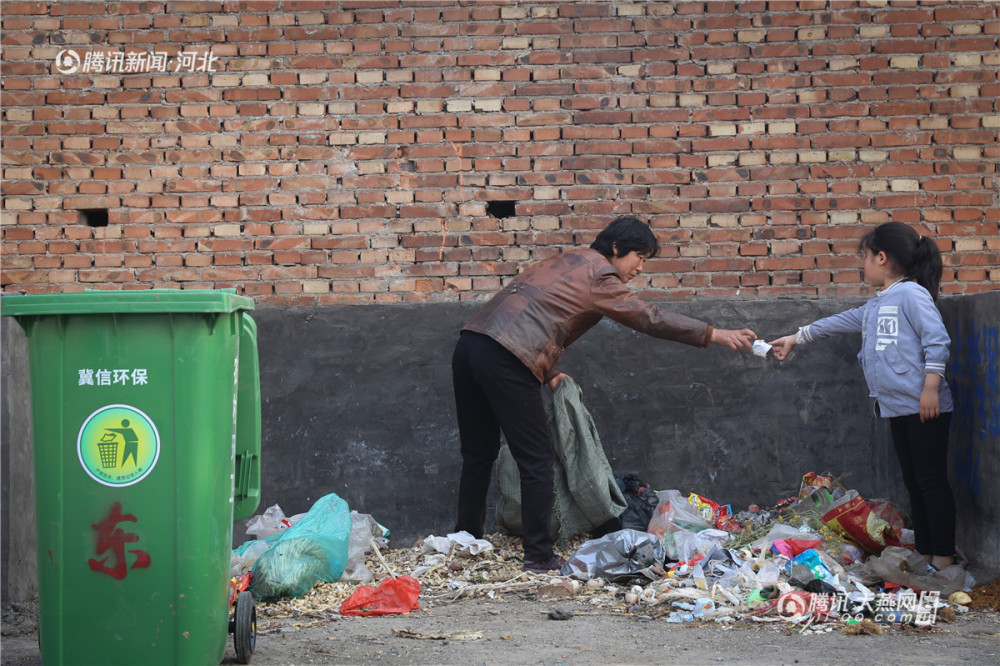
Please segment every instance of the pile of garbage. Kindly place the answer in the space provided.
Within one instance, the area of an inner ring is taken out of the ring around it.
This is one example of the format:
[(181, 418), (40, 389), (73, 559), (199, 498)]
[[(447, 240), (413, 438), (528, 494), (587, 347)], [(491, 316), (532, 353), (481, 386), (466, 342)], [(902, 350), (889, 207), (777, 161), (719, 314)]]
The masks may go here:
[(647, 615), (664, 616), (668, 622), (756, 620), (819, 624), (876, 622), (928, 626), (966, 610), (974, 580), (959, 564), (937, 571), (913, 550), (913, 532), (904, 528), (904, 515), (888, 501), (866, 502), (856, 490), (846, 489), (830, 476), (805, 474), (798, 493), (765, 510), (755, 505), (737, 513), (698, 494), (669, 490), (660, 492), (646, 532), (623, 530), (583, 544), (569, 560), (561, 573), (584, 579), (627, 580), (642, 577), (625, 595), (626, 602), (639, 605)]
[(234, 580), (246, 579), (256, 600), (265, 600), (305, 596), (317, 583), (341, 580), (363, 584), (374, 579), (364, 561), (371, 549), (387, 546), (389, 530), (375, 521), (372, 516), (351, 511), (343, 499), (332, 493), (319, 499), (307, 513), (286, 517), (278, 504), (270, 507), (261, 515), (247, 520), (247, 534), (256, 538), (246, 542), (232, 552), (230, 574)]
[[(801, 625), (803, 631), (829, 631), (836, 627), (849, 633), (879, 633), (885, 625), (929, 627), (967, 612), (974, 580), (960, 564), (934, 571), (913, 549), (913, 533), (904, 527), (904, 515), (888, 501), (867, 501), (829, 475), (805, 474), (798, 493), (764, 509), (755, 504), (737, 513), (698, 494), (667, 490), (629, 504), (628, 526), (594, 539), (573, 538), (556, 547), (568, 560), (559, 575), (521, 571), (520, 539), (497, 534), (478, 540), (465, 532), (427, 537), (409, 549), (387, 550), (389, 531), (369, 515), (353, 512), (336, 494), (321, 498), (307, 514), (286, 518), (277, 505), (248, 523), (248, 534), (258, 537), (234, 551), (232, 577), (248, 577), (256, 599), (273, 602), (261, 609), (264, 616), (313, 618), (320, 621), (350, 614), (396, 613), (477, 596), (499, 599), (511, 594), (540, 598), (571, 598), (599, 609), (674, 622), (777, 622)], [(379, 587), (363, 584), (374, 581), (379, 573)], [(646, 529), (634, 529), (648, 517)]]

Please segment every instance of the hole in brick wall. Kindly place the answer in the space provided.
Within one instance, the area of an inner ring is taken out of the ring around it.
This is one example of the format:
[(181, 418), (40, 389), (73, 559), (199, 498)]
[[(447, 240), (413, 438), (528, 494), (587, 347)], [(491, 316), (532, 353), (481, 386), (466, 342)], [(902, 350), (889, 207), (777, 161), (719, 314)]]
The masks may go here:
[(82, 209), (77, 212), (80, 214), (81, 221), (91, 227), (104, 227), (108, 226), (109, 220), (109, 214), (108, 209)]
[(486, 212), (490, 216), (502, 219), (515, 216), (515, 201), (487, 201)]

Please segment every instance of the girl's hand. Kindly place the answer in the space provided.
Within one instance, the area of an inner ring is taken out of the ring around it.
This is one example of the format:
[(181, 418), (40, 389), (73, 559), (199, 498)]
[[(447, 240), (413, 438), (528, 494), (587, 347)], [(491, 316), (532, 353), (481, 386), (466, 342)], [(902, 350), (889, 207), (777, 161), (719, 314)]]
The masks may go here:
[(749, 329), (734, 330), (714, 328), (711, 337), (711, 342), (729, 347), (735, 352), (741, 352), (745, 349), (752, 350), (752, 344), (756, 337), (755, 333)]
[(790, 334), (782, 337), (769, 343), (772, 348), (774, 357), (778, 360), (781, 361), (785, 360), (792, 349), (796, 344), (796, 334)]
[(939, 393), (936, 387), (930, 387), (925, 385), (920, 397), (919, 412), (921, 422), (925, 422), (937, 418), (940, 414)]

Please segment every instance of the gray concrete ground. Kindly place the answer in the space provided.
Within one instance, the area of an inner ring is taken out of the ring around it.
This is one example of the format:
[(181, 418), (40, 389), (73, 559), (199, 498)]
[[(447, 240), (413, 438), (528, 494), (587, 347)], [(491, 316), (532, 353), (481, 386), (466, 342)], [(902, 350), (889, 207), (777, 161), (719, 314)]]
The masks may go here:
[[(343, 664), (643, 664), (666, 663), (701, 664), (734, 663), (775, 664), (995, 664), (1000, 662), (1000, 614), (989, 612), (970, 613), (949, 624), (941, 623), (935, 629), (887, 628), (882, 635), (846, 636), (835, 630), (828, 633), (804, 633), (785, 623), (673, 624), (646, 616), (617, 614), (571, 600), (544, 602), (526, 597), (480, 598), (423, 608), (408, 614), (377, 617), (261, 619), (253, 665)], [(36, 633), (4, 636), (0, 649), (0, 661), (5, 666), (40, 665)], [(576, 613), (566, 621), (550, 620), (548, 613), (555, 608)], [(236, 664), (231, 640), (223, 663)], [(404, 629), (424, 637), (399, 636)], [(436, 635), (455, 636), (449, 639), (429, 637)], [(5, 631), (11, 627), (5, 615)]]

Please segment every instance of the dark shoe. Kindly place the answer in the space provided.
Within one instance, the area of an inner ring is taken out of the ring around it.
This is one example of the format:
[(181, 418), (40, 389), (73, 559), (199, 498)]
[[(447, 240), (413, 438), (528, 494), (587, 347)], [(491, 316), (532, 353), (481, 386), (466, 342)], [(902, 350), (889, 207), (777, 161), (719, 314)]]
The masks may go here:
[(559, 571), (566, 562), (563, 558), (556, 556), (547, 560), (537, 561), (533, 561), (525, 560), (523, 564), (523, 570), (537, 572)]

